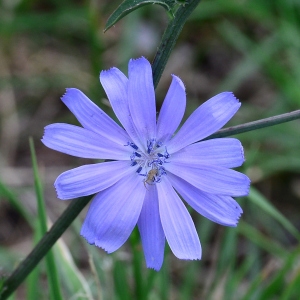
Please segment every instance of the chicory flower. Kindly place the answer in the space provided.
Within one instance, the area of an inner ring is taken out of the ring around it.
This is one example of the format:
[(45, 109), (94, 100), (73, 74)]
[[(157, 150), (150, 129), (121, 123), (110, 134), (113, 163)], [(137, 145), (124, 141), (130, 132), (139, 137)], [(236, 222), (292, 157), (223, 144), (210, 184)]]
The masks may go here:
[(250, 182), (246, 175), (231, 169), (242, 165), (244, 158), (242, 144), (235, 138), (220, 138), (201, 141), (221, 128), (232, 118), (241, 105), (231, 92), (223, 92), (208, 100), (192, 113), (174, 136), (184, 114), (186, 103), (185, 86), (175, 74), (157, 119), (151, 64), (144, 57), (130, 61), (128, 78), (116, 67), (100, 73), (100, 81), (107, 95), (113, 110), (123, 127), (120, 126), (78, 89), (69, 88), (61, 99), (81, 123), (82, 127), (66, 124), (53, 124), (45, 127), (45, 131), (42, 141), (47, 147), (74, 156), (93, 159), (103, 159), (109, 161), (86, 165), (64, 172), (54, 181), (58, 197), (63, 200), (95, 194), (82, 227), (81, 234), (88, 242), (104, 249), (109, 253), (115, 251), (123, 245), (137, 224), (140, 233), (147, 267), (159, 270), (162, 266), (166, 239), (175, 256), (181, 259), (195, 260), (201, 258), (201, 246), (193, 221), (182, 199), (200, 214), (217, 223), (227, 226), (236, 226), (242, 210), (233, 197), (248, 195)]

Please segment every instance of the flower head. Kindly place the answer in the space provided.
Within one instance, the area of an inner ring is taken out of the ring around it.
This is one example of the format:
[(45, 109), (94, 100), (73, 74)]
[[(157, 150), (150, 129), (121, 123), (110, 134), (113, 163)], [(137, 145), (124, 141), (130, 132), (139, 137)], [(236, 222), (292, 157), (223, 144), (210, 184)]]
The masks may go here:
[(230, 169), (242, 165), (244, 160), (243, 149), (240, 142), (233, 138), (224, 138), (201, 141), (218, 130), (231, 119), (241, 105), (231, 92), (224, 92), (215, 96), (196, 109), (174, 136), (184, 114), (186, 103), (186, 97), (184, 85), (178, 77), (173, 75), (172, 82), (157, 119), (151, 65), (144, 57), (130, 61), (128, 79), (117, 67), (100, 73), (100, 80), (112, 107), (123, 128), (114, 121), (80, 91), (73, 88), (67, 90), (62, 100), (81, 123), (82, 127), (66, 124), (53, 124), (45, 127), (45, 131), (42, 141), (48, 147), (61, 152), (78, 157), (110, 160), (105, 162), (82, 166), (62, 173), (55, 181), (55, 187), (59, 198), (64, 200), (88, 195), (95, 194), (82, 227), (81, 234), (87, 241), (111, 253), (123, 245), (137, 224), (139, 228), (147, 266), (156, 270), (160, 270), (163, 260), (166, 239), (174, 255), (181, 259), (201, 259), (201, 248), (199, 238), (190, 215), (179, 195), (196, 211), (214, 222), (228, 226), (236, 226), (242, 210), (232, 196), (244, 196), (248, 194), (250, 181), (246, 175)]

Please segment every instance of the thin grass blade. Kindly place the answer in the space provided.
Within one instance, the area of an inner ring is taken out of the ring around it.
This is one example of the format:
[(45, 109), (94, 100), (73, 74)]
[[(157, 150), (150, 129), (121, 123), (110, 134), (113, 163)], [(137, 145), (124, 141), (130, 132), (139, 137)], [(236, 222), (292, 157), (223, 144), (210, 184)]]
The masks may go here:
[[(41, 233), (44, 234), (47, 232), (47, 220), (45, 204), (43, 194), (43, 190), (41, 180), (39, 175), (38, 168), (37, 160), (35, 151), (33, 139), (31, 137), (29, 141), (31, 154), (34, 177), (35, 188), (37, 201), (38, 213), (39, 224)], [(50, 296), (52, 300), (63, 300), (61, 292), (60, 287), (56, 265), (54, 256), (52, 251), (50, 250), (46, 257), (46, 263), (47, 273), (50, 291)]]

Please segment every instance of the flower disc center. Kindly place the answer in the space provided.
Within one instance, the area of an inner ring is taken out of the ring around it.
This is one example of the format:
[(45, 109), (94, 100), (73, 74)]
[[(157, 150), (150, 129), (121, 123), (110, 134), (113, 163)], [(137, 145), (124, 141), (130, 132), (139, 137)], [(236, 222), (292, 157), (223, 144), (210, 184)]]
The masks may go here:
[(129, 141), (127, 145), (131, 146), (134, 150), (130, 157), (131, 162), (131, 166), (138, 166), (136, 172), (141, 176), (145, 176), (144, 183), (153, 184), (161, 181), (163, 175), (166, 175), (166, 171), (163, 165), (168, 162), (167, 160), (170, 156), (166, 148), (162, 148), (162, 143), (156, 141), (156, 139), (149, 139), (147, 143), (146, 151), (142, 151), (133, 143)]

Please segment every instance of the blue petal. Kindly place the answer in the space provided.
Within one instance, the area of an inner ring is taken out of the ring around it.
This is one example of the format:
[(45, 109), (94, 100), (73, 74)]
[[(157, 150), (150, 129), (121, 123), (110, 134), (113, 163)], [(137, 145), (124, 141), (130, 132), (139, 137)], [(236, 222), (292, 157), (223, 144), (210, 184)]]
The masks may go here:
[(128, 160), (132, 151), (127, 147), (116, 143), (86, 129), (73, 125), (56, 123), (46, 126), (42, 142), (49, 148), (71, 155), (84, 158), (105, 159)]
[(172, 174), (168, 174), (168, 177), (171, 183), (176, 190), (189, 205), (200, 214), (214, 222), (226, 226), (236, 226), (241, 215), (242, 214), (242, 210), (238, 203), (232, 198), (228, 196), (224, 196), (209, 194), (201, 191), (193, 186), (187, 182)]
[(62, 98), (62, 100), (64, 103), (76, 117), (83, 127), (100, 135), (108, 139), (116, 142), (121, 144), (125, 144), (129, 141), (129, 137), (127, 133), (113, 120), (102, 110), (96, 105), (83, 93), (79, 90), (74, 88), (68, 88), (66, 92)]
[(239, 108), (241, 104), (234, 96), (231, 92), (224, 92), (215, 96), (207, 101), (191, 114), (191, 115), (183, 125), (176, 135), (170, 141), (167, 146), (168, 150), (170, 154), (175, 152), (183, 148), (188, 145), (196, 142), (212, 134), (224, 126), (233, 116)]
[(173, 75), (173, 79), (160, 111), (157, 123), (157, 140), (163, 143), (169, 140), (174, 133), (178, 127), (183, 117), (186, 105), (186, 97), (185, 88), (183, 83), (177, 76)]
[(63, 200), (75, 198), (93, 194), (97, 193), (107, 188), (134, 171), (130, 166), (130, 161), (113, 161), (111, 162), (106, 162), (89, 165), (82, 166), (65, 172), (58, 176), (54, 184), (57, 192), (58, 198)]
[(140, 141), (133, 123), (129, 109), (128, 98), (128, 79), (119, 69), (115, 68), (110, 69), (105, 71), (100, 72), (100, 81), (106, 93), (112, 107), (117, 117), (134, 143), (141, 149), (142, 144)]
[(155, 98), (151, 66), (149, 62), (143, 57), (135, 60), (131, 59), (129, 62), (129, 74), (128, 95), (129, 107), (132, 118), (139, 135), (141, 141), (146, 141), (152, 139), (156, 137), (156, 113)]
[(243, 148), (239, 140), (232, 138), (219, 138), (200, 142), (190, 145), (171, 155), (169, 159), (170, 162), (174, 162), (181, 163), (190, 164), (194, 166), (209, 165), (213, 166), (214, 165), (222, 167), (231, 168), (238, 167), (242, 165), (244, 161), (244, 155)]
[(165, 237), (161, 223), (159, 214), (159, 210), (157, 192), (156, 185), (150, 186), (149, 184), (148, 190), (146, 194), (143, 206), (138, 222), (138, 226), (140, 233), (147, 267), (159, 271), (163, 263), (164, 255)]
[(160, 217), (165, 235), (171, 249), (175, 256), (181, 259), (188, 259), (190, 260), (201, 259), (201, 247), (199, 239), (192, 219), (183, 203), (169, 182), (167, 178), (165, 178), (161, 183), (157, 184)]
[(248, 195), (249, 191), (250, 182), (249, 178), (245, 175), (237, 171), (221, 167), (215, 166), (210, 166), (204, 165), (195, 167), (191, 165), (172, 162), (173, 163), (165, 164), (165, 169), (183, 179), (202, 191), (213, 194), (220, 195), (236, 196), (236, 197)]
[(99, 193), (93, 199), (82, 227), (81, 234), (88, 242), (102, 248), (109, 253), (113, 252), (123, 245), (130, 235), (138, 220), (142, 207), (146, 190), (137, 174), (132, 174), (114, 184), (114, 185)]

